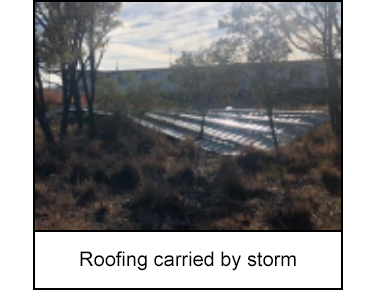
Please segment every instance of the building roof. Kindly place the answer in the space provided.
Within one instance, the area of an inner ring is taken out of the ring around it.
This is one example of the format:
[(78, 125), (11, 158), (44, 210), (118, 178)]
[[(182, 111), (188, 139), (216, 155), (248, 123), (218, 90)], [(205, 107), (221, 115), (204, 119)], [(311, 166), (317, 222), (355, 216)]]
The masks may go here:
[[(156, 72), (167, 71), (171, 70), (171, 66), (167, 68), (160, 68), (140, 69), (119, 70), (101, 70), (97, 73), (106, 74), (129, 73), (153, 72)], [(279, 64), (283, 65), (304, 64), (319, 63), (323, 63), (323, 60), (317, 59), (310, 59), (308, 60), (292, 60), (282, 61), (277, 64)], [(235, 64), (229, 64), (235, 66), (241, 65), (239, 66), (258, 66), (261, 64), (259, 63), (237, 63)], [(337, 59), (337, 62), (342, 62), (342, 59)]]

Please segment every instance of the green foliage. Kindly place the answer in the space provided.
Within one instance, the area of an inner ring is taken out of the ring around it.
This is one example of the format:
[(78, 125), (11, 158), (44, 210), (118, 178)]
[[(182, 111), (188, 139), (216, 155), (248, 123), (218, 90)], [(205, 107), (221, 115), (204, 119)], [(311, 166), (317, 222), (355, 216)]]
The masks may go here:
[(119, 75), (119, 79), (122, 78), (124, 84), (132, 83), (128, 88), (121, 88), (118, 84), (118, 82), (110, 78), (101, 78), (98, 83), (97, 100), (98, 107), (102, 110), (111, 112), (121, 116), (132, 115), (136, 116), (141, 115), (148, 111), (157, 109), (163, 100), (163, 95), (159, 84), (151, 82), (140, 82), (134, 75), (128, 74)]
[(106, 111), (111, 112), (118, 115), (125, 115), (127, 112), (128, 104), (125, 92), (122, 91), (117, 82), (112, 79), (108, 78), (104, 78), (99, 80), (98, 84), (97, 99), (97, 104), (99, 109)]
[(57, 67), (63, 63), (75, 63), (80, 56), (87, 56), (88, 52), (85, 50), (85, 46), (82, 45), (84, 41), (91, 37), (94, 42), (94, 49), (98, 50), (104, 47), (107, 42), (106, 38), (109, 32), (120, 25), (120, 22), (115, 19), (121, 8), (121, 2), (36, 2), (35, 18), (38, 25), (42, 40), (41, 47), (41, 55), (49, 66)]
[(129, 102), (129, 112), (133, 115), (141, 115), (148, 111), (156, 109), (160, 103), (162, 99), (162, 93), (159, 84), (151, 82), (145, 82), (139, 83), (135, 82), (133, 86), (127, 91), (127, 98)]
[(231, 99), (231, 95), (236, 93), (241, 89), (242, 75), (241, 70), (241, 66), (235, 65), (227, 65), (230, 59), (222, 53), (231, 51), (229, 47), (224, 47), (224, 42), (220, 41), (207, 48), (202, 48), (197, 52), (183, 52), (181, 56), (173, 67), (172, 73), (173, 79), (181, 88), (180, 96), (185, 104), (192, 109), (197, 110), (204, 114), (210, 107), (217, 106), (224, 106), (229, 104)]

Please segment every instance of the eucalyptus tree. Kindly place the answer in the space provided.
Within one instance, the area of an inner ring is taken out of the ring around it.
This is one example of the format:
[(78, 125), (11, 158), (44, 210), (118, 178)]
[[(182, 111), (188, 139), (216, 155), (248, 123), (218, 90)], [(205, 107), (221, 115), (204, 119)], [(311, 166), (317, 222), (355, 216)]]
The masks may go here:
[(207, 115), (209, 110), (213, 106), (221, 106), (229, 104), (232, 96), (241, 89), (241, 75), (240, 71), (241, 67), (231, 63), (229, 59), (225, 57), (222, 51), (225, 47), (221, 41), (217, 41), (207, 48), (202, 48), (196, 52), (183, 52), (181, 56), (176, 62), (173, 68), (173, 74), (176, 81), (181, 87), (183, 95), (194, 108), (198, 110), (202, 117), (199, 135), (198, 134), (197, 139), (203, 139)]
[[(281, 72), (280, 61), (287, 59), (291, 51), (287, 41), (285, 37), (279, 33), (279, 28), (280, 22), (278, 16), (274, 13), (262, 2), (242, 2), (232, 7), (232, 12), (219, 22), (220, 28), (227, 29), (228, 35), (228, 42), (231, 42), (239, 53), (238, 57), (243, 62), (252, 64), (257, 69), (245, 69), (245, 74), (251, 87), (260, 98), (266, 109), (276, 154), (279, 161), (280, 162), (280, 156), (279, 145), (274, 118), (273, 105), (273, 96), (283, 83), (285, 78)], [(280, 163), (280, 181), (283, 181), (283, 171)]]
[[(39, 2), (37, 18), (38, 21), (44, 28), (42, 39), (42, 44), (45, 60), (49, 67), (58, 72), (61, 78), (62, 85), (63, 105), (64, 106), (60, 129), (60, 137), (63, 138), (66, 134), (67, 130), (69, 109), (73, 99), (76, 107), (77, 117), (79, 127), (83, 128), (79, 83), (82, 82), (85, 90), (87, 102), (89, 107), (89, 117), (90, 121), (91, 135), (95, 135), (94, 102), (95, 103), (97, 70), (105, 52), (105, 48), (109, 40), (108, 35), (110, 31), (116, 27), (119, 23), (116, 19), (121, 6), (121, 2)], [(90, 85), (87, 84), (87, 69), (90, 73)], [(95, 60), (99, 51), (100, 56), (98, 60)]]
[[(79, 61), (81, 69), (81, 76), (87, 102), (88, 106), (90, 127), (90, 133), (91, 137), (95, 137), (96, 133), (96, 129), (94, 113), (94, 106), (96, 98), (97, 84), (97, 72), (106, 51), (106, 48), (110, 40), (109, 33), (120, 25), (120, 21), (117, 18), (121, 8), (122, 2), (86, 2), (85, 10), (87, 22), (87, 33), (85, 37), (85, 53), (81, 55)], [(90, 77), (87, 79), (87, 74)]]
[(339, 80), (341, 73), (341, 69), (338, 65), (338, 60), (342, 55), (342, 2), (265, 2), (269, 9), (278, 15), (280, 23), (280, 31), (288, 41), (292, 47), (305, 53), (323, 60), (325, 64), (326, 68), (328, 87), (329, 91), (328, 96), (328, 100), (332, 129), (335, 135), (339, 137), (341, 133), (340, 129), (341, 123), (340, 104), (341, 92), (339, 84)]
[(68, 122), (68, 116), (70, 105), (73, 99), (76, 106), (77, 118), (80, 129), (83, 125), (82, 120), (82, 115), (77, 75), (77, 68), (79, 56), (82, 51), (82, 45), (85, 32), (85, 19), (83, 14), (84, 2), (41, 2), (43, 8), (38, 21), (45, 27), (43, 34), (43, 40), (42, 44), (43, 50), (43, 57), (49, 69), (56, 72), (61, 78), (61, 83), (63, 103), (63, 111), (60, 129), (60, 137), (63, 138), (66, 134)]
[[(250, 21), (256, 23), (273, 21), (274, 32), (279, 38), (283, 38), (286, 43), (295, 53), (302, 52), (305, 57), (311, 57), (322, 60), (325, 65), (326, 75), (326, 81), (328, 89), (327, 100), (329, 108), (332, 130), (336, 137), (340, 137), (341, 131), (341, 123), (340, 104), (341, 94), (340, 85), (341, 67), (338, 65), (342, 55), (342, 2), (241, 2), (233, 8), (232, 15), (233, 19), (246, 15), (250, 16), (256, 14), (256, 17), (252, 17)], [(243, 27), (243, 22), (237, 21), (237, 23), (233, 23), (233, 29), (238, 31), (248, 29), (251, 24), (249, 22)], [(258, 25), (261, 32), (263, 28)]]
[(34, 105), (35, 115), (42, 130), (44, 134), (46, 142), (50, 145), (54, 144), (54, 137), (51, 130), (49, 123), (46, 116), (46, 109), (44, 93), (44, 89), (42, 79), (42, 69), (41, 48), (40, 48), (42, 37), (43, 32), (46, 27), (39, 20), (41, 16), (42, 10), (42, 6), (41, 2), (34, 2), (34, 66)]
[(181, 56), (176, 61), (176, 62), (172, 67), (172, 78), (180, 86), (180, 92), (181, 102), (188, 104), (192, 109), (196, 109), (202, 115), (201, 130), (198, 139), (203, 138), (204, 126), (207, 112), (210, 100), (209, 93), (205, 89), (207, 78), (207, 69), (204, 56), (205, 52), (202, 48), (199, 52), (182, 52)]

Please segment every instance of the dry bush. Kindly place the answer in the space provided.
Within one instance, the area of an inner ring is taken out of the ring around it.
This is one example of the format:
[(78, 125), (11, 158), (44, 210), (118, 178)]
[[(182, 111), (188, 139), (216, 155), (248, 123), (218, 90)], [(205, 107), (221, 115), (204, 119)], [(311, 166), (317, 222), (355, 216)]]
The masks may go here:
[(303, 143), (296, 143), (289, 147), (283, 148), (281, 151), (281, 161), (283, 165), (289, 173), (294, 174), (308, 174), (313, 166), (314, 167), (313, 161), (309, 156)]
[(95, 220), (97, 223), (104, 223), (106, 220), (108, 216), (109, 210), (109, 206), (106, 204), (102, 202), (99, 202), (94, 205), (95, 210), (94, 212), (94, 216)]
[(179, 156), (179, 158), (185, 158), (191, 162), (193, 162), (197, 156), (198, 154), (198, 146), (194, 140), (193, 138), (187, 138), (180, 142), (178, 146)]
[(313, 130), (307, 133), (303, 138), (304, 142), (310, 142), (315, 145), (323, 145), (330, 142), (334, 137), (334, 136), (331, 129), (329, 124), (325, 122), (325, 124), (319, 126)]
[(241, 231), (248, 230), (252, 222), (252, 219), (250, 215), (242, 213), (237, 213), (232, 216), (226, 218), (220, 219), (209, 226), (209, 230), (219, 231), (223, 230), (227, 230), (229, 229), (235, 231)]
[(190, 187), (193, 186), (196, 179), (196, 175), (193, 169), (191, 164), (188, 162), (183, 162), (178, 165), (173, 175), (168, 178), (169, 182), (174, 185), (179, 186), (186, 186)]
[(292, 199), (285, 202), (276, 206), (272, 207), (266, 211), (266, 219), (270, 225), (272, 229), (279, 230), (313, 230), (314, 226), (312, 220), (313, 211), (313, 207), (308, 199), (300, 198), (298, 199)]
[(120, 190), (127, 191), (132, 191), (136, 190), (140, 182), (140, 175), (137, 168), (132, 164), (132, 163), (128, 162), (124, 164), (123, 164), (120, 170), (111, 176), (109, 181), (111, 185), (115, 187)]
[(155, 184), (148, 183), (136, 193), (131, 203), (130, 208), (133, 212), (132, 217), (135, 222), (139, 223), (142, 230), (152, 230), (164, 228), (166, 223), (172, 226), (181, 222), (185, 216), (185, 204), (183, 198), (177, 193), (172, 191), (168, 191)]
[(74, 189), (74, 193), (76, 200), (77, 205), (83, 207), (95, 201), (97, 196), (96, 195), (96, 187), (94, 183), (90, 182), (85, 182), (79, 186)]
[(332, 132), (329, 124), (326, 123), (309, 132), (303, 139), (303, 142), (307, 150), (311, 156), (315, 158), (320, 160), (324, 160), (329, 159), (334, 161), (337, 166), (340, 166), (342, 157), (342, 146), (341, 140), (336, 139)]
[(307, 150), (311, 157), (318, 159), (331, 159), (333, 160), (339, 157), (341, 157), (341, 151), (338, 147), (338, 142), (334, 139), (330, 139), (325, 142), (325, 143), (317, 145), (309, 141), (305, 141), (305, 146)]
[(264, 151), (258, 150), (253, 147), (248, 146), (244, 148), (240, 154), (236, 159), (237, 163), (242, 169), (247, 174), (253, 174), (259, 171), (266, 170), (271, 167), (275, 167), (276, 161), (274, 157), (270, 154)]
[(136, 142), (137, 150), (137, 154), (141, 156), (145, 155), (149, 155), (158, 142), (159, 136), (155, 133), (151, 131), (146, 130), (137, 136), (137, 144)]
[(87, 159), (83, 156), (77, 155), (79, 154), (74, 153), (71, 157), (67, 164), (67, 169), (69, 181), (73, 184), (75, 184), (79, 185), (86, 180), (88, 180), (90, 177), (89, 163)]
[(106, 166), (106, 164), (98, 164), (97, 166), (93, 165), (92, 176), (95, 182), (100, 183), (110, 183), (110, 176), (108, 170), (108, 169)]
[(157, 156), (150, 156), (142, 161), (140, 166), (143, 174), (145, 177), (153, 179), (151, 180), (156, 180), (162, 178), (166, 172), (167, 168), (166, 160), (162, 158), (158, 158)]
[(284, 176), (284, 180), (283, 180), (285, 185), (289, 187), (295, 185), (298, 181), (298, 179), (296, 175), (290, 174), (285, 174)]
[(34, 124), (34, 143), (36, 147), (43, 145), (45, 139), (43, 133), (38, 124)]
[(150, 153), (147, 157), (143, 157), (140, 162), (140, 165), (141, 171), (145, 177), (150, 178), (155, 181), (164, 178), (165, 175), (167, 171), (167, 161), (166, 148), (164, 148), (157, 146)]
[[(282, 155), (285, 166), (285, 180), (288, 187), (288, 195), (277, 195), (280, 185), (277, 178), (277, 163), (273, 155), (247, 147), (238, 157), (226, 159), (218, 155), (199, 152), (202, 166), (198, 172), (194, 169), (194, 162), (197, 157), (198, 147), (192, 139), (181, 142), (172, 142), (156, 133), (125, 120), (119, 126), (116, 138), (104, 136), (107, 140), (91, 140), (85, 134), (75, 135), (75, 127), (70, 125), (68, 137), (54, 148), (46, 148), (41, 131), (36, 129), (35, 152), (35, 226), (39, 229), (68, 229), (89, 230), (112, 229), (170, 230), (183, 229), (221, 229), (225, 230), (268, 229), (296, 230), (340, 228), (341, 204), (341, 172), (341, 146), (329, 136), (327, 128), (320, 128), (294, 144), (283, 149)], [(103, 128), (110, 125), (110, 118), (104, 127), (98, 119), (99, 138), (103, 138)], [(52, 129), (58, 137), (58, 125)]]
[(58, 231), (61, 230), (77, 231), (100, 230), (94, 224), (90, 223), (84, 218), (82, 214), (76, 214), (72, 216), (66, 216), (59, 213), (54, 214), (49, 216), (48, 220), (35, 220), (35, 226), (40, 230)]
[(97, 122), (97, 133), (99, 138), (103, 140), (108, 142), (112, 142), (117, 141), (123, 130), (122, 129), (122, 120), (120, 116), (106, 116), (102, 118), (101, 118), (100, 122)]
[(100, 140), (92, 140), (88, 145), (87, 152), (90, 157), (93, 158), (99, 159), (100, 158), (103, 156), (103, 152), (102, 143)]
[(50, 194), (48, 186), (44, 184), (38, 183), (37, 182), (34, 186), (34, 198), (35, 204), (40, 205), (45, 205), (50, 203)]
[(223, 197), (236, 200), (245, 200), (248, 196), (248, 191), (245, 185), (244, 175), (239, 167), (233, 160), (229, 159), (230, 160), (224, 160), (221, 165), (218, 175), (218, 179)]
[(61, 168), (61, 165), (58, 160), (57, 160), (47, 153), (43, 155), (36, 153), (34, 167), (34, 173), (39, 176), (43, 178), (45, 178), (53, 174), (55, 174), (59, 172)]
[(327, 162), (322, 165), (320, 169), (321, 171), (321, 178), (324, 185), (328, 191), (329, 192), (334, 196), (341, 196), (342, 194), (342, 172), (332, 164), (328, 162)]

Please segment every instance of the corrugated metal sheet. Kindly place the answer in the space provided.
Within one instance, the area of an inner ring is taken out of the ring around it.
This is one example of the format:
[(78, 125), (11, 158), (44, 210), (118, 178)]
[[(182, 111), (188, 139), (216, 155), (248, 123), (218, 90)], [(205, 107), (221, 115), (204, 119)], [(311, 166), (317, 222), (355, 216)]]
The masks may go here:
[[(233, 109), (229, 110), (211, 110), (206, 118), (204, 139), (196, 141), (205, 150), (215, 152), (224, 155), (234, 155), (238, 154), (242, 147), (250, 145), (263, 150), (269, 150), (273, 148), (273, 141), (268, 117), (265, 111), (249, 109)], [(195, 137), (199, 134), (202, 117), (192, 112), (181, 113), (169, 112), (156, 112), (152, 113), (147, 113), (143, 119), (133, 118), (134, 121), (144, 126), (160, 132), (173, 138), (182, 139), (189, 137)], [(322, 112), (316, 111), (274, 111), (274, 118), (277, 135), (280, 145), (287, 145), (299, 138), (310, 130), (328, 120), (328, 115)]]

